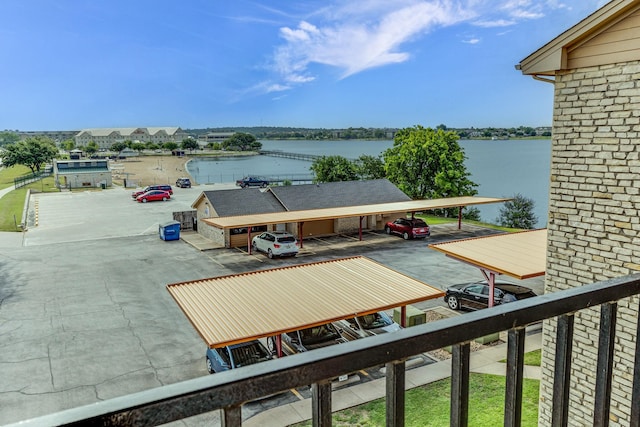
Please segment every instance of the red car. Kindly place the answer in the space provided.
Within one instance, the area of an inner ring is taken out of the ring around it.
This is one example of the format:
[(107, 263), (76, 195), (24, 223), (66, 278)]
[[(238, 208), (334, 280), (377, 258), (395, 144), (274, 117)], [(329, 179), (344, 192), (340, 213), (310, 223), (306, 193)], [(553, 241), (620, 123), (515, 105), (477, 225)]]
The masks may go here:
[(419, 218), (399, 218), (392, 222), (387, 222), (385, 226), (385, 232), (388, 234), (394, 234), (401, 235), (406, 240), (414, 238), (425, 238), (431, 235), (429, 227), (425, 221)]
[(172, 186), (164, 184), (166, 185), (152, 185), (148, 186), (141, 190), (134, 191), (132, 194), (132, 198), (137, 201), (137, 197), (143, 194), (152, 190), (160, 190), (168, 192), (171, 196), (173, 193)]
[(144, 193), (136, 197), (137, 202), (145, 203), (149, 201), (160, 201), (160, 200), (164, 201), (169, 200), (171, 196), (169, 192), (160, 190), (152, 190)]

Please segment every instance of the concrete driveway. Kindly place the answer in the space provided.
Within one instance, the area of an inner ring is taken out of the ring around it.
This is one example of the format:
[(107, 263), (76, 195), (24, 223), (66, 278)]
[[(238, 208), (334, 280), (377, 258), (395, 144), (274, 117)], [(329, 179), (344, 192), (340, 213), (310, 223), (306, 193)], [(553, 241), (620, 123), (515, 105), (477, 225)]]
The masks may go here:
[[(482, 279), (475, 268), (447, 258), (443, 254), (425, 247), (428, 243), (491, 233), (485, 229), (467, 226), (460, 231), (451, 226), (435, 226), (428, 241), (408, 241), (380, 234), (365, 235), (363, 243), (351, 237), (307, 240), (300, 257), (270, 260), (262, 254), (250, 255), (236, 249), (220, 249), (201, 252), (182, 241), (163, 241), (158, 238), (158, 223), (170, 220), (172, 210), (187, 210), (204, 186), (190, 189), (176, 189), (173, 201), (142, 204), (132, 202), (129, 190), (116, 189), (100, 192), (43, 194), (32, 197), (33, 209), (37, 209), (38, 223), (24, 234), (25, 246), (0, 248), (0, 425), (176, 382), (207, 375), (204, 359), (205, 345), (166, 290), (166, 284), (262, 269), (356, 255), (365, 255), (394, 269), (440, 288), (455, 283)], [(542, 279), (531, 279), (525, 283), (542, 294)], [(201, 422), (217, 420), (217, 412), (201, 418)], [(421, 309), (430, 304), (445, 305), (441, 300), (424, 303)]]
[(30, 246), (75, 241), (91, 240), (158, 233), (158, 225), (173, 219), (172, 212), (193, 210), (191, 205), (203, 190), (236, 188), (234, 184), (214, 184), (183, 188), (174, 188), (174, 193), (170, 201), (160, 202), (137, 203), (131, 196), (133, 190), (116, 187), (105, 190), (92, 190), (81, 192), (41, 193), (32, 195), (29, 207), (28, 229), (24, 237), (24, 246)]

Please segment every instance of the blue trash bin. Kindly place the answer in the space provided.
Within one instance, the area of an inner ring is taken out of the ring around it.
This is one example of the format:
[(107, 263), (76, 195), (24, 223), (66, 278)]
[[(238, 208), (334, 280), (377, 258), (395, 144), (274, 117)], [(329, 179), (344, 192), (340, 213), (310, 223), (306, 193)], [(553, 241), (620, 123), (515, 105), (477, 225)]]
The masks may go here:
[(180, 222), (173, 220), (175, 221), (170, 221), (159, 225), (159, 231), (160, 239), (167, 241), (176, 240), (180, 240)]

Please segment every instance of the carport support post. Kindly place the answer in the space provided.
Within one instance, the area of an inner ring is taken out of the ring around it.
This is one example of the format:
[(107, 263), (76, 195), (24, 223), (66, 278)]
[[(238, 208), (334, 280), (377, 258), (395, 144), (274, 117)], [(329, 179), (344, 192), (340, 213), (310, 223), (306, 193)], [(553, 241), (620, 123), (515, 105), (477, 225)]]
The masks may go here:
[(276, 349), (277, 357), (280, 358), (283, 356), (282, 347), (282, 338), (281, 334), (278, 334), (276, 337), (275, 341), (276, 345)]
[(251, 235), (251, 226), (248, 226), (247, 229), (247, 240), (248, 254), (250, 255), (252, 254)]
[(462, 229), (461, 228), (462, 217), (462, 213), (464, 206), (459, 206), (458, 219), (458, 230)]
[(365, 216), (360, 216), (359, 219), (359, 240), (362, 241), (362, 224), (364, 217)]
[(489, 308), (494, 306), (494, 301), (495, 297), (494, 293), (495, 285), (495, 273), (493, 272), (488, 272), (485, 270), (480, 269), (483, 275), (484, 275), (489, 285), (488, 306)]
[(401, 317), (400, 326), (404, 328), (406, 327), (406, 305), (402, 305), (404, 306), (401, 306)]
[(298, 238), (300, 246), (300, 249), (304, 248), (303, 247), (303, 228), (304, 222), (298, 222)]

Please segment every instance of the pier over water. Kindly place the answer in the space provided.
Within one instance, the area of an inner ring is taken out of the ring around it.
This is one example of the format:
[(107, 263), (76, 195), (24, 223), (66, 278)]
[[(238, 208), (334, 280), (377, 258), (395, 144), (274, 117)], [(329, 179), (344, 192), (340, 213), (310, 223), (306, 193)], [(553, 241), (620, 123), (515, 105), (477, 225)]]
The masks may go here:
[(278, 157), (290, 159), (300, 160), (313, 162), (314, 160), (319, 159), (326, 156), (319, 155), (307, 154), (293, 153), (277, 151), (261, 150), (258, 154), (274, 157)]

